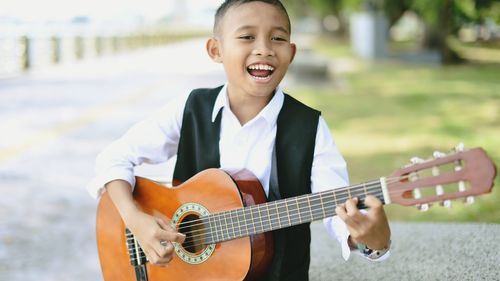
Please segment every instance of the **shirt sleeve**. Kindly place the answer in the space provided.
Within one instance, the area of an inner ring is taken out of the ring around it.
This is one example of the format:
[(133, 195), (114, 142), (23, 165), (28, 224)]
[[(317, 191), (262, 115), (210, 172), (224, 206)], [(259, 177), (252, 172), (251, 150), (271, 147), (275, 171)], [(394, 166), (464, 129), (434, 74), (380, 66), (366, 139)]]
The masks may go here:
[(123, 136), (106, 147), (96, 158), (96, 175), (89, 183), (86, 188), (92, 197), (97, 198), (103, 193), (105, 184), (111, 181), (119, 179), (127, 181), (133, 188), (135, 184), (134, 167), (143, 163), (156, 164), (166, 161), (177, 153), (177, 149), (179, 140), (184, 108), (188, 96), (182, 96), (177, 98), (153, 114), (148, 118), (136, 124), (127, 131)]
[[(313, 193), (344, 187), (349, 185), (347, 166), (345, 161), (338, 149), (326, 123), (324, 119), (320, 116), (318, 124), (315, 147), (311, 178), (311, 188)], [(348, 244), (348, 239), (350, 234), (346, 225), (339, 216), (324, 218), (323, 222), (329, 235), (340, 243), (342, 257), (347, 261), (352, 253), (359, 255), (364, 256), (358, 249), (352, 250)], [(386, 259), (389, 255), (389, 252), (375, 260), (380, 261)]]

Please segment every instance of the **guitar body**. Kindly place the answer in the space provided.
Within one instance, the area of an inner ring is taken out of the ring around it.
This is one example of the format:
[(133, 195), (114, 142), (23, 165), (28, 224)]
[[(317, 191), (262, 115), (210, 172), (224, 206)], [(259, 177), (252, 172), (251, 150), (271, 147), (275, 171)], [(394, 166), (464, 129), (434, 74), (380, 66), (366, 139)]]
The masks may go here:
[[(133, 196), (139, 207), (146, 213), (171, 219), (179, 208), (187, 203), (194, 202), (206, 208), (210, 214), (227, 211), (265, 202), (266, 197), (258, 180), (252, 174), (243, 172), (237, 175), (230, 176), (224, 171), (217, 169), (208, 169), (196, 175), (184, 183), (169, 189), (157, 183), (138, 177)], [(272, 260), (273, 250), (272, 232), (216, 243), (215, 248), (211, 254), (205, 261), (194, 264), (186, 262), (176, 254), (167, 267), (158, 267), (147, 262), (143, 265), (147, 273), (147, 280), (195, 280), (199, 281), (208, 280), (255, 280), (264, 274)], [(131, 263), (127, 241), (125, 226), (117, 210), (114, 206), (108, 195), (104, 192), (98, 206), (96, 228), (98, 249), (104, 280), (109, 281), (133, 281), (138, 280), (134, 267)]]

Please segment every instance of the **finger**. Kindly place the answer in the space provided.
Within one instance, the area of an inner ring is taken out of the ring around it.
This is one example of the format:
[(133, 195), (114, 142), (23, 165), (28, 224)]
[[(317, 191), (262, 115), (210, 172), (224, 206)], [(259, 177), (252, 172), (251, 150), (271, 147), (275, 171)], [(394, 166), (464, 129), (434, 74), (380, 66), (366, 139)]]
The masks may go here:
[(372, 195), (368, 195), (365, 199), (365, 205), (370, 208), (381, 208), (383, 205), (381, 201), (376, 197)]
[(155, 261), (155, 265), (165, 265), (171, 261), (173, 257), (174, 251), (174, 247), (171, 242), (165, 241), (161, 241), (154, 247), (155, 253), (155, 255), (151, 255), (156, 257), (157, 258)]
[(147, 252), (146, 255), (149, 262), (154, 265), (159, 266), (164, 266), (172, 259), (166, 256), (162, 256), (157, 253), (155, 249), (151, 249), (153, 250)]
[(159, 224), (161, 228), (168, 231), (169, 230), (174, 230), (174, 229), (168, 222), (161, 218), (157, 217), (155, 217), (155, 221)]
[(347, 200), (345, 204), (347, 213), (350, 216), (354, 216), (358, 214), (359, 213), (359, 209), (357, 208), (358, 200), (357, 198), (354, 198)]
[(345, 222), (348, 218), (347, 212), (345, 208), (344, 204), (339, 204), (335, 209), (336, 214)]
[(157, 217), (156, 220), (164, 232), (159, 233), (160, 237), (159, 236), (160, 240), (165, 241), (163, 240), (176, 242), (182, 244), (186, 238), (186, 235), (183, 234), (178, 232), (168, 223), (164, 220), (160, 218)]

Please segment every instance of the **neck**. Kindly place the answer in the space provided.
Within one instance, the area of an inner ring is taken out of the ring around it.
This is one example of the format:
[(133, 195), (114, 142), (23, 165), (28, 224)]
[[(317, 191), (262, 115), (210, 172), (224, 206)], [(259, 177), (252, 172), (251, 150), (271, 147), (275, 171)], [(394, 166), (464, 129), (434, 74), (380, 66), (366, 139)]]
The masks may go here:
[(366, 208), (363, 202), (365, 197), (369, 195), (375, 196), (384, 202), (383, 190), (381, 181), (377, 180), (348, 187), (279, 200), (211, 215), (203, 218), (204, 223), (207, 228), (207, 232), (203, 238), (206, 244), (229, 240), (292, 226), (334, 216), (336, 206), (344, 203), (347, 199), (356, 197), (360, 199), (359, 208)]
[(237, 93), (228, 87), (228, 98), (231, 111), (234, 113), (241, 125), (245, 124), (259, 114), (259, 113), (270, 101), (275, 93), (264, 95), (254, 95), (246, 93)]

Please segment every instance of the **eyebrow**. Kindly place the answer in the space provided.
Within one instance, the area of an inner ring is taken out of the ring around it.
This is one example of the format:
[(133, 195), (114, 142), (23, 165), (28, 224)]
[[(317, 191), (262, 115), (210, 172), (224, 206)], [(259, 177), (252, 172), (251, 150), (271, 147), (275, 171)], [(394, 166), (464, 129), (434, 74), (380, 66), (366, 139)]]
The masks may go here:
[[(242, 30), (252, 29), (256, 28), (256, 26), (250, 25), (245, 25), (236, 29), (235, 32), (244, 31)], [(278, 30), (283, 32), (287, 34), (289, 34), (289, 31), (285, 28), (281, 26), (275, 26), (271, 29), (276, 30)]]

